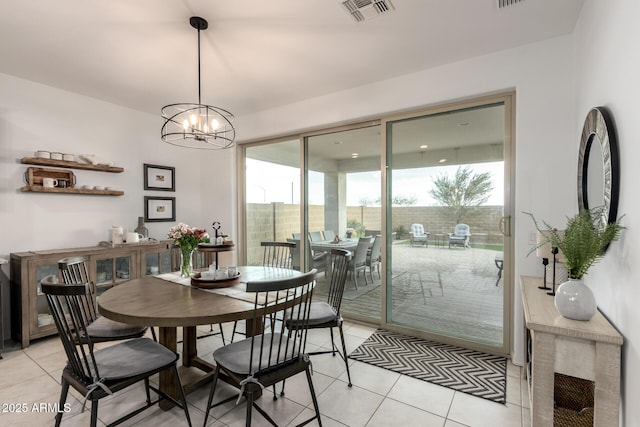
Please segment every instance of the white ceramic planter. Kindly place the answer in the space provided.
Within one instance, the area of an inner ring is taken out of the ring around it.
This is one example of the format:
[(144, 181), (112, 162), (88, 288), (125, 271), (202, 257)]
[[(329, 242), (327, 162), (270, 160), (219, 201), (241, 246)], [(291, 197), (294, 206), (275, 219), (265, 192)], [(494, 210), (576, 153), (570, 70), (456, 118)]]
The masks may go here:
[(561, 315), (567, 318), (575, 320), (589, 320), (596, 314), (597, 308), (594, 296), (590, 288), (584, 284), (583, 280), (579, 279), (569, 279), (568, 281), (561, 284), (556, 291), (555, 300), (555, 305)]

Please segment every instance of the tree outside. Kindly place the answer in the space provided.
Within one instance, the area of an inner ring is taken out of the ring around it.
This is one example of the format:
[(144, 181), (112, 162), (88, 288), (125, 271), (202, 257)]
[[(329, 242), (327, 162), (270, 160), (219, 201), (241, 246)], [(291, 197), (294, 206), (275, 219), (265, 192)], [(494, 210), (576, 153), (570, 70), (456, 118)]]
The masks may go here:
[(439, 175), (433, 182), (433, 186), (429, 193), (440, 205), (449, 209), (452, 216), (456, 219), (456, 223), (462, 223), (464, 218), (478, 207), (486, 203), (490, 196), (493, 186), (491, 182), (491, 175), (489, 172), (479, 173), (475, 173), (471, 167), (466, 166), (464, 167), (459, 167), (453, 177), (446, 174)]

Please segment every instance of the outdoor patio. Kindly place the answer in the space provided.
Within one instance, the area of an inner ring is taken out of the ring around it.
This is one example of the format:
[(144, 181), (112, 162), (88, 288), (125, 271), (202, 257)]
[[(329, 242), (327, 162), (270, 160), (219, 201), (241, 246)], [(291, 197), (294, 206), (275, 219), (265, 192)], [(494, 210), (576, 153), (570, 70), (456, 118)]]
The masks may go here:
[[(465, 339), (470, 339), (491, 345), (501, 345), (503, 337), (502, 319), (503, 313), (503, 279), (496, 284), (498, 272), (494, 257), (501, 252), (487, 249), (434, 246), (430, 243), (429, 247), (394, 244), (392, 248), (392, 317), (389, 322)], [(354, 315), (380, 318), (381, 282), (374, 271), (373, 284), (367, 272), (369, 284), (365, 285), (362, 273), (358, 279), (358, 289), (356, 290), (352, 278), (348, 280), (343, 298), (343, 312), (346, 317)], [(315, 298), (325, 298), (327, 283), (321, 273)]]

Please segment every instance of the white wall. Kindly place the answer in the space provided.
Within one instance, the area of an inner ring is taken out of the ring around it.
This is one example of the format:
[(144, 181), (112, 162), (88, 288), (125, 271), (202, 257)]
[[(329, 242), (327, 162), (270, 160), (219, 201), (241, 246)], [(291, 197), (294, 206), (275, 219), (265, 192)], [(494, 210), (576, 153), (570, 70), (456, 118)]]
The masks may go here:
[[(160, 117), (131, 110), (86, 97), (0, 74), (0, 100), (1, 188), (0, 221), (5, 228), (0, 245), (0, 256), (5, 257), (11, 252), (93, 245), (108, 238), (107, 230), (116, 223), (132, 230), (137, 224), (137, 217), (144, 214), (143, 196), (148, 195), (176, 197), (177, 221), (199, 226), (209, 226), (216, 214), (203, 207), (203, 194), (210, 194), (215, 183), (203, 185), (202, 174), (218, 160), (213, 152), (189, 150), (161, 143), (159, 135), (162, 122)], [(23, 174), (29, 165), (19, 163), (21, 157), (32, 156), (37, 149), (77, 154), (94, 152), (99, 158), (112, 160), (125, 170), (119, 174), (74, 170), (78, 184), (102, 185), (124, 190), (125, 195), (118, 197), (40, 194), (19, 192), (19, 188), (23, 185)], [(143, 163), (171, 166), (176, 167), (176, 192), (148, 191), (143, 190)], [(147, 223), (151, 237), (164, 238), (171, 223)]]
[(584, 5), (575, 31), (576, 49), (577, 103), (576, 142), (585, 116), (590, 109), (597, 106), (606, 106), (613, 116), (619, 144), (621, 176), (619, 214), (624, 216), (622, 223), (627, 227), (621, 240), (612, 244), (604, 259), (591, 269), (585, 280), (594, 292), (599, 308), (619, 330), (625, 341), (623, 349), (623, 387), (622, 426), (640, 426), (640, 367), (640, 312), (637, 305), (640, 300), (640, 288), (637, 281), (640, 276), (640, 231), (637, 226), (640, 203), (637, 190), (640, 131), (638, 124), (638, 98), (640, 94), (640, 59), (635, 44), (640, 38), (640, 29), (637, 24), (637, 19), (640, 15), (640, 2), (633, 0), (619, 0), (611, 2), (588, 0)]
[(576, 188), (577, 159), (575, 98), (572, 63), (572, 36), (566, 36), (456, 63), (318, 98), (242, 118), (241, 137), (248, 140), (329, 124), (348, 122), (360, 118), (377, 116), (381, 113), (405, 110), (515, 88), (516, 92), (516, 177), (514, 222), (515, 250), (515, 270), (510, 284), (514, 287), (515, 325), (516, 335), (514, 342), (516, 362), (521, 360), (523, 340), (521, 331), (523, 327), (518, 277), (523, 274), (541, 276), (542, 272), (535, 256), (527, 257), (530, 247), (528, 240), (529, 231), (534, 231), (532, 223), (522, 212), (531, 212), (553, 224), (562, 222), (566, 216), (577, 209)]
[[(100, 101), (6, 75), (0, 74), (0, 220), (3, 230), (0, 240), (0, 258), (8, 258), (11, 252), (91, 246), (109, 238), (107, 231), (115, 223), (131, 230), (137, 226), (137, 217), (144, 215), (143, 196), (148, 195), (176, 197), (177, 222), (209, 228), (213, 220), (221, 221), (227, 230), (232, 230), (232, 192), (229, 185), (232, 175), (226, 172), (233, 156), (232, 150), (223, 153), (185, 149), (164, 144), (160, 140), (161, 118)], [(41, 194), (20, 192), (23, 183), (23, 174), (29, 166), (18, 162), (24, 156), (32, 157), (35, 150), (58, 151), (71, 154), (93, 153), (124, 168), (124, 172), (119, 174), (74, 170), (78, 184), (112, 186), (125, 192), (121, 197)], [(143, 189), (143, 163), (176, 167), (176, 192), (147, 191)], [(151, 237), (163, 239), (172, 223), (146, 223)], [(3, 292), (3, 312), (6, 320), (9, 297), (7, 280), (0, 275)], [(1, 269), (5, 276), (9, 275), (8, 265)], [(217, 173), (221, 167), (226, 173)]]

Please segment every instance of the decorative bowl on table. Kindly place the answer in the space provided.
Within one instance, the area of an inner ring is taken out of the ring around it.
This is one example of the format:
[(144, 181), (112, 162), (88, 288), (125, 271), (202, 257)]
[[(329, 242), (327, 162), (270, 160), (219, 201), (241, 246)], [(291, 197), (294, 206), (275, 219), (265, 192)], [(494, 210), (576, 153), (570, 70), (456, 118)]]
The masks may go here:
[(240, 272), (237, 272), (237, 274), (231, 277), (221, 278), (216, 279), (215, 276), (209, 276), (205, 274), (205, 277), (202, 277), (202, 273), (208, 273), (206, 272), (198, 273), (194, 274), (191, 278), (191, 285), (195, 287), (206, 288), (216, 288), (229, 287), (233, 286), (237, 284), (240, 277)]

